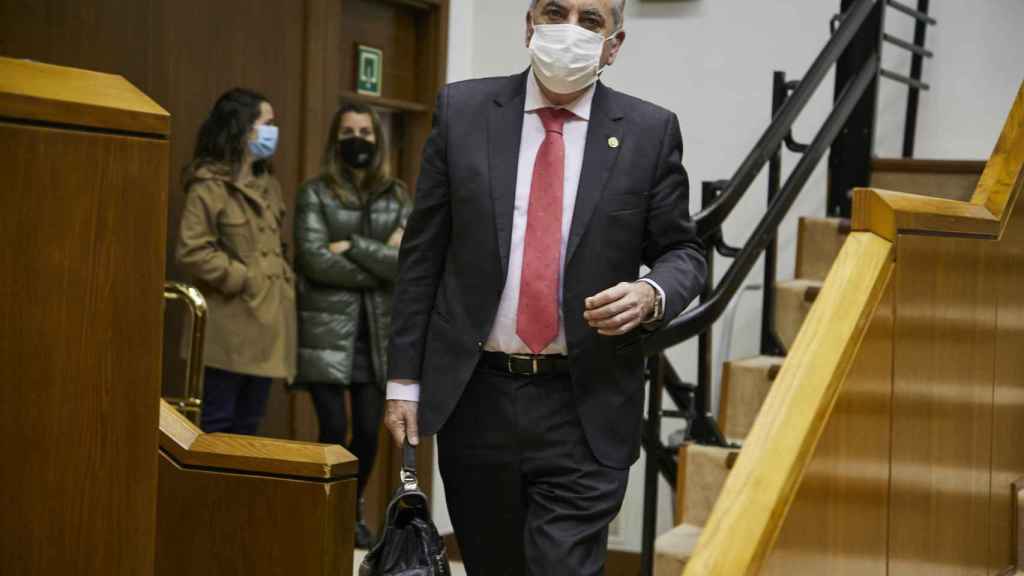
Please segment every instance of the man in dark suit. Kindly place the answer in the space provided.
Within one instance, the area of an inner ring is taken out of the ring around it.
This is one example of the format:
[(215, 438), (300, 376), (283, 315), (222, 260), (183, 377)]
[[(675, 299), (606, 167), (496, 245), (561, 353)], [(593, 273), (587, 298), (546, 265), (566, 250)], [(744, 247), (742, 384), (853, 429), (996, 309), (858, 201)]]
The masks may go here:
[[(701, 290), (707, 270), (688, 210), (688, 180), (681, 163), (682, 143), (677, 117), (666, 110), (611, 90), (596, 80), (602, 67), (613, 63), (624, 40), (622, 0), (532, 0), (527, 16), (527, 40), (532, 62), (530, 70), (517, 76), (461, 82), (447, 86), (438, 97), (434, 129), (425, 147), (414, 207), (403, 241), (393, 315), (386, 424), (398, 442), (438, 433), (439, 463), (454, 528), (470, 575), (587, 575), (604, 573), (608, 526), (622, 505), (629, 466), (638, 458), (643, 404), (643, 357), (624, 350), (644, 332), (679, 314)], [(651, 270), (638, 280), (641, 264)]]

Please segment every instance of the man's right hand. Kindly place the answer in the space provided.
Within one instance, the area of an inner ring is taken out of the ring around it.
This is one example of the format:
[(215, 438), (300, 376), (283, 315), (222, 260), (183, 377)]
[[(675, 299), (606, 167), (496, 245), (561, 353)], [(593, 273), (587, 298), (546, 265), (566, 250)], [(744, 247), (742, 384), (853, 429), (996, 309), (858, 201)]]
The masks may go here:
[(393, 437), (397, 445), (401, 446), (407, 436), (410, 444), (414, 446), (418, 446), (418, 431), (417, 418), (418, 402), (402, 400), (388, 400), (386, 404), (385, 425)]

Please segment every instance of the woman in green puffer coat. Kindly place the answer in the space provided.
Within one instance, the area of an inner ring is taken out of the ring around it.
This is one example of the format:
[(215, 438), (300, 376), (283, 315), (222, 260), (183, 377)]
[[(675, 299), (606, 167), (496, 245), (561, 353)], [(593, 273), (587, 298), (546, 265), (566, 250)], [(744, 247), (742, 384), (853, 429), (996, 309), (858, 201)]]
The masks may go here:
[(299, 341), (297, 382), (310, 388), (318, 417), (321, 443), (345, 444), (346, 426), (345, 389), (350, 393), (353, 436), (348, 448), (359, 459), (358, 508), (356, 531), (356, 547), (368, 547), (373, 538), (362, 519), (362, 493), (376, 457), (378, 435), (385, 402), (386, 356), (391, 316), (391, 295), (398, 268), (398, 249), (412, 203), (403, 183), (390, 176), (387, 148), (378, 115), (366, 105), (345, 105), (336, 113), (332, 121), (322, 163), (322, 175), (302, 185), (296, 201), (295, 227)]

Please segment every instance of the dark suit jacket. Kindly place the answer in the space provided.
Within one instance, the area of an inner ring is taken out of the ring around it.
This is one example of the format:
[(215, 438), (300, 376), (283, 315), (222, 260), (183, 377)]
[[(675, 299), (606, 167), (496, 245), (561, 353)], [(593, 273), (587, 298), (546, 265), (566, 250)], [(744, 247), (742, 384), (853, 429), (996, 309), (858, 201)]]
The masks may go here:
[[(509, 256), (527, 74), (449, 84), (439, 95), (433, 130), (425, 147), (413, 210), (403, 239), (394, 305), (388, 378), (420, 380), (419, 430), (426, 436), (439, 431), (454, 408), (474, 370), (493, 323), (506, 278)], [(666, 320), (678, 315), (702, 289), (707, 269), (688, 209), (688, 180), (681, 162), (682, 142), (677, 117), (662, 108), (612, 90), (598, 82), (592, 105), (578, 195), (568, 240), (564, 278), (563, 313), (578, 412), (593, 454), (606, 466), (627, 468), (638, 457), (643, 403), (643, 358), (637, 353), (623, 355), (617, 351), (638, 338), (642, 329), (620, 337), (602, 337), (583, 320), (584, 299), (621, 282), (635, 281), (642, 263), (652, 268), (648, 277), (660, 284), (666, 295)]]

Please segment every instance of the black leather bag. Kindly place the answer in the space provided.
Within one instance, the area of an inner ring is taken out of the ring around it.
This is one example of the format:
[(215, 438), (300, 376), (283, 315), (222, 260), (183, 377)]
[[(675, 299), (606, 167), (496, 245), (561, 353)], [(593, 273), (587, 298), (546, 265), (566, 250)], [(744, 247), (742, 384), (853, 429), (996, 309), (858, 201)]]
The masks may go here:
[(428, 500), (425, 494), (419, 490), (415, 467), (415, 449), (407, 443), (403, 446), (403, 468), (401, 472), (401, 486), (396, 492), (388, 506), (383, 532), (379, 540), (360, 565), (359, 576), (450, 576), (451, 572), (444, 542), (431, 519)]

